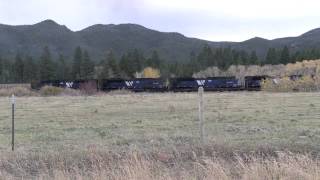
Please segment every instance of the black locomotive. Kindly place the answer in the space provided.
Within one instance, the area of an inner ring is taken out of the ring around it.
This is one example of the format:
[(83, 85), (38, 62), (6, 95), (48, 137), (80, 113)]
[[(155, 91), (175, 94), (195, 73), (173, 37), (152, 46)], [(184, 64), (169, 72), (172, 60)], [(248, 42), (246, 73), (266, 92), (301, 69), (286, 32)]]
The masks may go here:
[(109, 91), (126, 89), (135, 92), (164, 92), (168, 91), (177, 92), (188, 92), (197, 91), (199, 87), (203, 87), (205, 91), (226, 91), (249, 90), (261, 90), (261, 86), (263, 81), (269, 77), (265, 76), (247, 76), (244, 83), (240, 83), (240, 80), (235, 77), (219, 77), (197, 78), (173, 78), (166, 80), (159, 78), (146, 78), (124, 79), (115, 79), (93, 80), (79, 80), (69, 81), (65, 80), (43, 81), (33, 87), (39, 89), (44, 86), (52, 86), (64, 88), (81, 89), (89, 88), (103, 91), (107, 92)]

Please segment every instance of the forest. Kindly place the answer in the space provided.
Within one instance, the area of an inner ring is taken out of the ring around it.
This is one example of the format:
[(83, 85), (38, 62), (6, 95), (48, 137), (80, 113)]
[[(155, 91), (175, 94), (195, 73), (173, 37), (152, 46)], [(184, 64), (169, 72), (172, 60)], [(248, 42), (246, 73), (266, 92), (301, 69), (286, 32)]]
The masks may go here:
[(138, 73), (149, 67), (159, 70), (161, 78), (180, 77), (189, 77), (196, 73), (211, 67), (217, 67), (222, 71), (226, 70), (232, 65), (262, 65), (271, 64), (271, 65), (292, 63), (308, 59), (320, 59), (320, 49), (308, 49), (300, 51), (291, 52), (287, 46), (279, 49), (273, 48), (269, 48), (264, 59), (259, 59), (255, 51), (249, 52), (242, 50), (236, 50), (229, 48), (212, 48), (208, 45), (204, 45), (199, 54), (190, 51), (189, 59), (182, 62), (173, 60), (163, 60), (155, 49), (150, 57), (146, 57), (143, 51), (136, 49), (129, 51), (118, 58), (114, 54), (112, 50), (107, 51), (104, 58), (100, 60), (92, 59), (87, 50), (81, 47), (77, 47), (74, 51), (73, 58), (68, 59), (62, 54), (56, 59), (54, 59), (48, 47), (44, 47), (41, 57), (23, 56), (18, 53), (14, 59), (0, 58), (0, 83), (28, 83), (48, 80), (93, 79), (124, 78), (132, 78), (136, 77)]

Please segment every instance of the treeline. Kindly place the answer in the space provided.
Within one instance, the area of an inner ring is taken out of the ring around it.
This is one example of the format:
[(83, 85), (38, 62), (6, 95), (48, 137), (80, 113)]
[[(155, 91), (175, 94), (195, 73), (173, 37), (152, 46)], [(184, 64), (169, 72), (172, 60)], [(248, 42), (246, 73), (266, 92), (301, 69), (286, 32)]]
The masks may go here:
[(320, 49), (314, 49), (294, 52), (292, 54), (287, 46), (280, 49), (270, 48), (267, 53), (265, 59), (259, 59), (255, 51), (249, 52), (242, 50), (236, 50), (229, 48), (212, 48), (205, 45), (198, 54), (191, 52), (190, 59), (184, 62), (162, 60), (157, 51), (153, 51), (149, 57), (146, 57), (142, 51), (134, 49), (126, 53), (119, 57), (115, 56), (112, 51), (107, 52), (102, 60), (98, 61), (91, 59), (88, 52), (80, 47), (76, 48), (72, 59), (66, 59), (62, 54), (56, 60), (52, 56), (48, 47), (44, 48), (41, 56), (36, 59), (30, 56), (22, 56), (18, 53), (14, 59), (10, 59), (0, 58), (0, 83), (25, 83), (49, 80), (91, 79), (122, 78), (131, 78), (139, 76), (139, 72), (143, 71), (144, 68), (151, 67), (160, 70), (161, 76), (165, 78), (172, 77), (184, 77), (189, 76), (206, 68), (215, 66), (222, 70), (226, 70), (232, 65), (253, 65), (276, 64), (285, 64), (308, 59), (320, 59)]

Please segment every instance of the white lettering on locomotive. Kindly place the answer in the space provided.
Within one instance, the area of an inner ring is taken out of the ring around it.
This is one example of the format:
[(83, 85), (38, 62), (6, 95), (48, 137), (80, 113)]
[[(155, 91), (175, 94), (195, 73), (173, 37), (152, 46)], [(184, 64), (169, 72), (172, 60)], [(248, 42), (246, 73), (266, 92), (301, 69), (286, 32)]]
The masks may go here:
[(125, 81), (126, 85), (129, 87), (133, 86), (133, 81)]
[(205, 80), (196, 80), (197, 84), (200, 86), (204, 86), (205, 82)]
[(66, 87), (68, 88), (72, 88), (73, 86), (73, 82), (66, 82)]

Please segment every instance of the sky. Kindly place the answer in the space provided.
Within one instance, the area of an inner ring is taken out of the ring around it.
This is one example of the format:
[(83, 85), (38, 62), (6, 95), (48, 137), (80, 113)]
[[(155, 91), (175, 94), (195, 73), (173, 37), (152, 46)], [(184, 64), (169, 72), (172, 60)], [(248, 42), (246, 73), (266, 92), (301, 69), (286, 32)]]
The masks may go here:
[(214, 0), (0, 0), (0, 23), (13, 25), (34, 24), (47, 19), (51, 19), (60, 24), (65, 25), (73, 31), (77, 31), (94, 24), (115, 24), (130, 23), (139, 24), (152, 29), (165, 32), (179, 32), (186, 36), (215, 41), (243, 41), (255, 37), (262, 37), (268, 39), (272, 39), (291, 36), (297, 36), (312, 29), (320, 27), (320, 1), (318, 0)]

